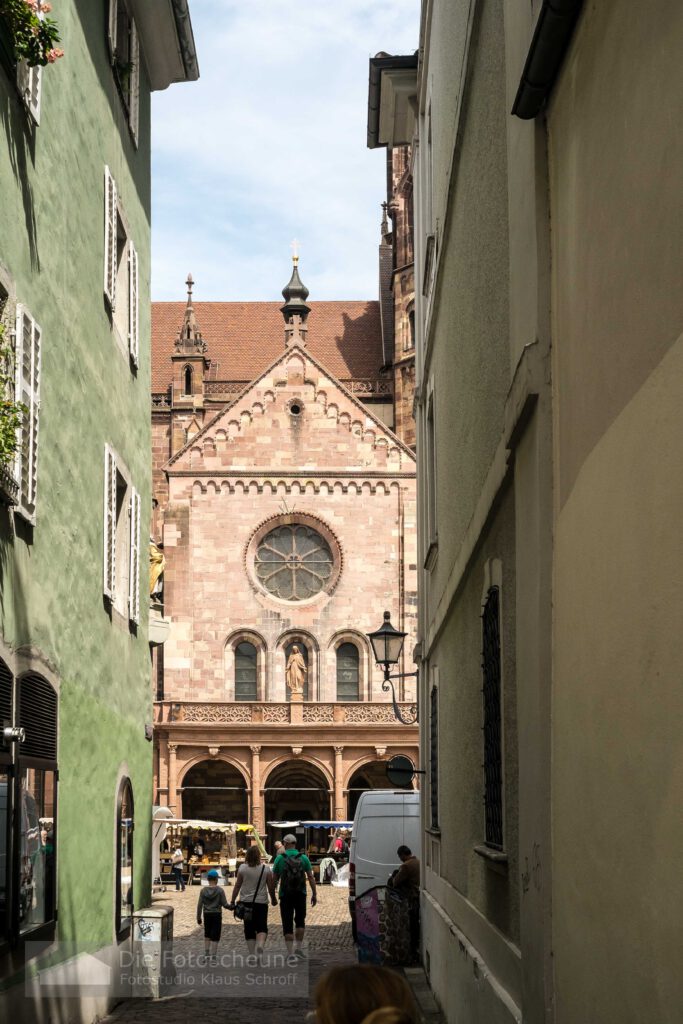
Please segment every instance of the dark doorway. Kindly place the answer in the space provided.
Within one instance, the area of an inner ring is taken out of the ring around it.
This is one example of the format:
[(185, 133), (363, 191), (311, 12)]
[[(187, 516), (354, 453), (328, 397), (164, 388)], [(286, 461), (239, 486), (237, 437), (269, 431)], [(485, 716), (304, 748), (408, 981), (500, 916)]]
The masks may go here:
[(386, 775), (386, 767), (387, 761), (375, 761), (364, 765), (351, 776), (347, 800), (349, 820), (353, 819), (359, 798), (363, 791), (379, 789), (389, 789), (393, 788)]
[(243, 823), (248, 822), (248, 799), (246, 783), (241, 773), (232, 765), (220, 760), (207, 760), (194, 765), (185, 775), (182, 786), (182, 798), (183, 818)]
[[(265, 800), (266, 822), (277, 821), (330, 820), (330, 796), (329, 785), (322, 771), (310, 763), (295, 758), (274, 768), (267, 777), (265, 785)], [(274, 838), (281, 838), (279, 832)]]

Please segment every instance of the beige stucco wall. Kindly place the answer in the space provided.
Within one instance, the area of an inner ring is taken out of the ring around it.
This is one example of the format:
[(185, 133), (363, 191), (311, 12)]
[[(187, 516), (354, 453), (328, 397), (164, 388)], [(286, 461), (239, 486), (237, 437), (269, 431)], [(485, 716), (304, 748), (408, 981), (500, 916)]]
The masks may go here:
[[(430, 177), (425, 169), (429, 109), (432, 120), (431, 165), (433, 230), (437, 237), (438, 262), (433, 293), (419, 304), (422, 317), (419, 360), (422, 383), (421, 431), (426, 431), (426, 406), (433, 393), (436, 451), (436, 518), (438, 525), (438, 555), (421, 577), (421, 633), (426, 655), (424, 695), (437, 677), (439, 689), (439, 836), (425, 836), (424, 954), (434, 992), (450, 1021), (508, 1023), (516, 1019), (521, 996), (520, 914), (515, 653), (515, 494), (511, 477), (506, 478), (501, 443), (505, 428), (505, 400), (510, 387), (509, 322), (508, 210), (503, 3), (495, 0), (475, 4), (434, 3), (422, 81), (420, 228), (430, 229), (423, 191)], [(494, 864), (474, 851), (485, 841), (482, 723), (481, 612), (487, 584), (496, 581), (501, 589), (506, 866)], [(426, 552), (425, 501), (428, 464), (420, 464), (421, 558)], [(429, 765), (427, 704), (423, 702), (423, 762)]]
[(683, 771), (680, 625), (683, 612), (682, 465), (683, 294), (680, 287), (683, 223), (681, 194), (683, 94), (683, 8), (672, 0), (653, 6), (615, 1), (586, 8), (555, 93), (549, 123), (553, 241), (553, 301), (556, 506), (554, 588), (553, 744), (554, 946), (557, 1022), (678, 1022), (683, 998), (680, 967), (681, 872)]

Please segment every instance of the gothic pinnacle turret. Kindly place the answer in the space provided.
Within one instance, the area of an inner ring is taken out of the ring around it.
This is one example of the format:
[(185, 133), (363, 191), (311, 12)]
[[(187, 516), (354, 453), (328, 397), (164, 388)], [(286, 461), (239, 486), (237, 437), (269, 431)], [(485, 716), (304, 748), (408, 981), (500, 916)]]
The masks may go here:
[(285, 322), (285, 340), (287, 346), (293, 343), (305, 344), (306, 323), (310, 309), (306, 302), (309, 292), (299, 277), (298, 266), (299, 257), (296, 251), (293, 257), (293, 268), (290, 280), (282, 292), (285, 302), (281, 309)]

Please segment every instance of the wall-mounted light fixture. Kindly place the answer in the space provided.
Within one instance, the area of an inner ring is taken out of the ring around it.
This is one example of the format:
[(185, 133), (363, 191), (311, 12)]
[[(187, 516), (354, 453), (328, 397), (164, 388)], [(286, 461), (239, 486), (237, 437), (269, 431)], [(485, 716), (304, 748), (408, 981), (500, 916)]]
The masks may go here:
[(405, 725), (413, 725), (417, 723), (419, 714), (419, 705), (416, 706), (415, 714), (406, 717), (399, 706), (392, 680), (419, 676), (417, 672), (391, 674), (390, 669), (397, 664), (400, 658), (406, 633), (398, 630), (391, 624), (389, 611), (385, 611), (383, 624), (377, 631), (366, 635), (370, 641), (377, 664), (383, 669), (384, 677), (382, 688), (384, 692), (391, 692), (394, 714), (398, 721)]

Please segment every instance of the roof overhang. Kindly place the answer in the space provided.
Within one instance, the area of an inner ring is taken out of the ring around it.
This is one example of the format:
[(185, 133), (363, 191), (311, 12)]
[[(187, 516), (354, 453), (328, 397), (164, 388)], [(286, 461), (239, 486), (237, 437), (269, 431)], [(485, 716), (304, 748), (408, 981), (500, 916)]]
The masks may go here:
[(199, 71), (188, 0), (131, 0), (132, 11), (140, 37), (152, 91), (164, 90), (174, 82), (195, 81), (199, 78)]
[(367, 148), (392, 147), (412, 143), (417, 105), (417, 76), (418, 54), (406, 56), (389, 56), (383, 55), (370, 58), (369, 73)]

